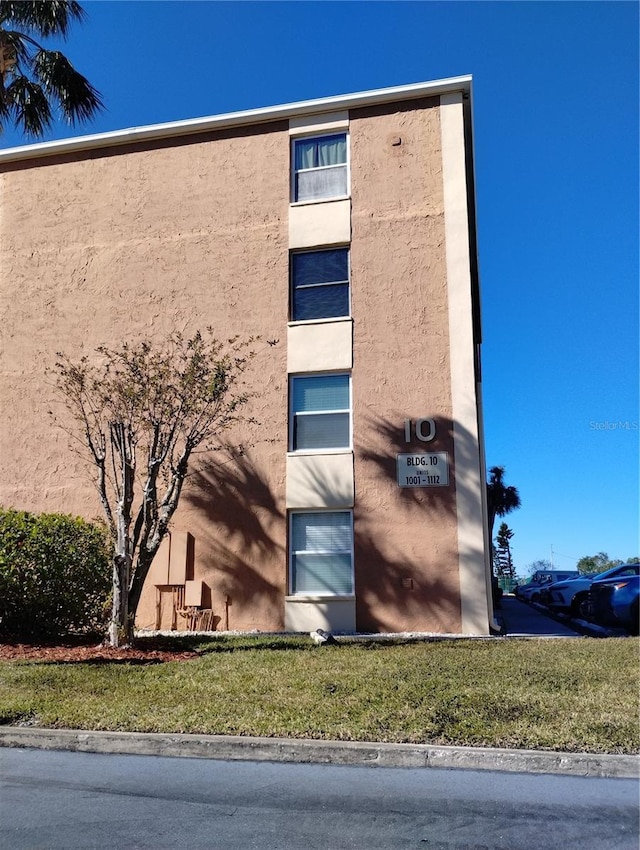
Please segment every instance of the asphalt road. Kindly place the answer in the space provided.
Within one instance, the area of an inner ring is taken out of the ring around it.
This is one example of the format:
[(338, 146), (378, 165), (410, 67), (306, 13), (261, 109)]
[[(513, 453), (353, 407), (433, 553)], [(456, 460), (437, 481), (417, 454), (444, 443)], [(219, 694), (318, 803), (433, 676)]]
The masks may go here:
[(548, 616), (537, 608), (522, 601), (511, 595), (504, 595), (501, 601), (501, 607), (495, 612), (497, 620), (503, 625), (506, 635), (513, 637), (579, 637), (580, 633), (567, 624), (561, 623)]
[(609, 779), (471, 771), (238, 762), (141, 756), (108, 755), (27, 749), (0, 750), (0, 850), (237, 850), (316, 850), (420, 848), (426, 850), (572, 850), (638, 850), (638, 781), (627, 779)]

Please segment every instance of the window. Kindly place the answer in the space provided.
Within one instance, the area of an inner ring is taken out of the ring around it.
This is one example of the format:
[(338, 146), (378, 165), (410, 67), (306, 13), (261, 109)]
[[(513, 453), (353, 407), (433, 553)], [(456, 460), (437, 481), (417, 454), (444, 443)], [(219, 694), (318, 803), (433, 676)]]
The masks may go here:
[(294, 140), (294, 201), (311, 201), (327, 198), (342, 197), (347, 195), (347, 144), (346, 133), (337, 133), (332, 135)]
[(351, 443), (350, 408), (350, 378), (348, 374), (335, 374), (298, 377), (292, 378), (291, 393), (291, 411), (292, 429), (291, 446), (292, 450), (349, 448)]
[(291, 513), (290, 522), (291, 594), (308, 595), (318, 594), (341, 595), (353, 594), (353, 528), (351, 511), (319, 511)]
[(349, 253), (347, 248), (335, 249), (291, 254), (291, 319), (297, 321), (348, 316), (350, 312), (349, 301)]

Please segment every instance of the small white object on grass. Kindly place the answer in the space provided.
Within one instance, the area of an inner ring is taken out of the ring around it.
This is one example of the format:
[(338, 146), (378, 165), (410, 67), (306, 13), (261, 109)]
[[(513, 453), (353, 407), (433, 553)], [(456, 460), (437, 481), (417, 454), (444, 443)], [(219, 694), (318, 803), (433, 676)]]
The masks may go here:
[(319, 646), (328, 645), (335, 645), (338, 643), (331, 633), (325, 631), (320, 628), (312, 632), (310, 632), (310, 636), (314, 643)]

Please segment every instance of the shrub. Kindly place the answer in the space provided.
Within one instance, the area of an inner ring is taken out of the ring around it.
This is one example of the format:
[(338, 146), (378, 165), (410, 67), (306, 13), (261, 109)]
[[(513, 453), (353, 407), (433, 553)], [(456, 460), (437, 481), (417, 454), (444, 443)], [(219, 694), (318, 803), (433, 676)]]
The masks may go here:
[(104, 527), (71, 516), (56, 514), (35, 514), (14, 510), (0, 509), (0, 635), (25, 638), (49, 637), (104, 630), (106, 605), (111, 587), (111, 555)]

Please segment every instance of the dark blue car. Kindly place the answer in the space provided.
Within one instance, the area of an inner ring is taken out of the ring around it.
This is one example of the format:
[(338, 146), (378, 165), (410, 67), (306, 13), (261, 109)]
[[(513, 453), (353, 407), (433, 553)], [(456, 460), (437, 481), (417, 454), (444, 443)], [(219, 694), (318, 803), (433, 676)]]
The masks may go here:
[(604, 625), (623, 627), (636, 636), (639, 632), (639, 619), (640, 575), (630, 575), (628, 576), (593, 581), (589, 589), (588, 606), (590, 614), (593, 620)]

